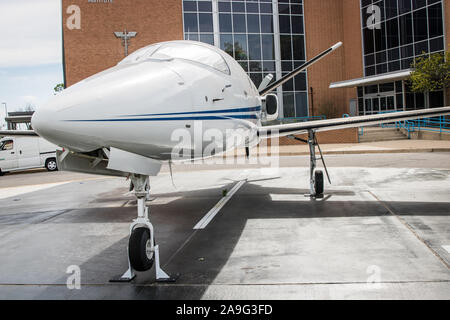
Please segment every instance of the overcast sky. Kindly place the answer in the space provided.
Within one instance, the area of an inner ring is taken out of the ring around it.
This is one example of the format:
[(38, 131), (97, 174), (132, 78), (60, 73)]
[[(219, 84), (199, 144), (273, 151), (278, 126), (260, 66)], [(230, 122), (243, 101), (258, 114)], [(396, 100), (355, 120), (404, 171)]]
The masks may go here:
[[(29, 104), (38, 107), (53, 95), (53, 89), (56, 84), (63, 82), (61, 38), (61, 17), (60, 0), (0, 0), (0, 28), (1, 32), (0, 43), (0, 103), (6, 102), (9, 111), (20, 109)], [(4, 105), (0, 104), (0, 128), (4, 121), (5, 112)]]

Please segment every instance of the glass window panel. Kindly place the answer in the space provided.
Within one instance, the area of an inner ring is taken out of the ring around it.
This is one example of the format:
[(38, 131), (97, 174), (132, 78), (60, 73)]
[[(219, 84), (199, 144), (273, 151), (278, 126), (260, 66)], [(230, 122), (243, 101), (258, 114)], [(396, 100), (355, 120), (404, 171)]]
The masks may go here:
[(398, 0), (398, 4), (399, 14), (402, 14), (411, 11), (411, 0)]
[(302, 72), (294, 78), (295, 88), (296, 91), (305, 91), (307, 90), (306, 83), (306, 73), (304, 73)]
[(382, 23), (381, 24), (381, 29), (374, 29), (375, 41), (375, 50), (378, 51), (385, 50), (386, 48), (386, 29), (385, 22), (384, 22)]
[(395, 91), (398, 92), (402, 92), (403, 90), (402, 85), (402, 81), (396, 81), (395, 84)]
[(248, 62), (244, 61), (238, 61), (238, 62), (244, 70), (246, 72), (248, 72)]
[(251, 73), (249, 74), (250, 78), (257, 88), (261, 84), (263, 77), (262, 79), (262, 74), (260, 73)]
[(185, 40), (198, 41), (199, 41), (199, 37), (198, 33), (186, 33), (185, 38)]
[(273, 33), (273, 19), (272, 15), (261, 15), (261, 32), (264, 33)]
[(364, 57), (365, 63), (366, 66), (370, 66), (374, 64), (375, 64), (375, 55), (373, 54), (369, 55), (367, 55)]
[(294, 94), (292, 93), (284, 93), (283, 96), (283, 105), (284, 117), (287, 118), (291, 118), (295, 117), (294, 97)]
[(259, 15), (252, 14), (248, 14), (250, 15), (247, 15), (247, 29), (249, 33), (260, 33)]
[(233, 14), (233, 28), (234, 32), (246, 33), (246, 26), (245, 15), (243, 14)]
[(401, 48), (401, 52), (402, 58), (406, 58), (411, 57), (414, 55), (413, 45), (408, 45), (410, 46), (405, 46)]
[(441, 3), (428, 7), (428, 15), (429, 33), (429, 37), (431, 38), (443, 35), (443, 30), (442, 11), (442, 7)]
[(411, 14), (407, 14), (405, 15), (400, 17), (399, 19), (400, 39), (401, 45), (409, 44), (409, 43), (413, 42), (412, 20), (412, 16)]
[(233, 2), (232, 5), (233, 12), (245, 12), (245, 4), (242, 2)]
[(394, 83), (392, 82), (388, 83), (379, 84), (381, 85), (379, 87), (380, 91), (381, 92), (389, 92), (394, 91)]
[(367, 76), (375, 75), (375, 67), (373, 66), (369, 67), (366, 67), (365, 70), (366, 77)]
[(184, 16), (184, 20), (185, 32), (198, 32), (198, 25), (197, 14), (195, 13), (185, 13)]
[(199, 12), (212, 12), (212, 2), (206, 1), (199, 1), (198, 4), (198, 8)]
[(364, 52), (365, 54), (369, 54), (373, 53), (375, 48), (374, 45), (374, 39), (373, 30), (366, 28), (363, 29), (364, 45)]
[(196, 12), (197, 10), (197, 2), (195, 1), (183, 1), (183, 10), (186, 11), (192, 11)]
[(275, 59), (274, 50), (274, 42), (273, 35), (262, 35), (262, 41), (263, 59), (266, 60), (273, 60)]
[(272, 4), (266, 3), (261, 3), (260, 6), (260, 12), (263, 13), (272, 13)]
[(412, 0), (413, 8), (413, 9), (417, 9), (423, 7), (425, 7), (427, 4), (427, 0)]
[(441, 38), (435, 38), (437, 39), (430, 40), (430, 52), (434, 52), (443, 50), (444, 48), (444, 44), (443, 37), (439, 37)]
[(400, 56), (399, 50), (397, 47), (396, 49), (392, 49), (388, 51), (388, 58), (390, 61), (397, 60), (401, 57)]
[(402, 62), (402, 69), (406, 69), (411, 68), (412, 62), (413, 64), (413, 59), (411, 58), (407, 58), (409, 59), (403, 59)]
[(233, 39), (231, 34), (221, 34), (220, 37), (220, 48), (226, 52), (230, 55), (233, 56)]
[(376, 62), (377, 64), (384, 63), (385, 63), (387, 58), (386, 53), (385, 51), (381, 52), (380, 52), (376, 54)]
[(428, 35), (427, 20), (427, 10), (425, 7), (424, 9), (418, 10), (413, 13), (414, 21), (414, 41), (419, 41), (427, 39)]
[(424, 94), (422, 93), (416, 93), (415, 100), (415, 108), (418, 109), (423, 109), (425, 107), (424, 100)]
[(236, 60), (247, 60), (248, 58), (247, 42), (247, 38), (246, 35), (242, 34), (238, 34), (234, 35), (234, 49), (235, 51), (234, 56)]
[(227, 2), (219, 2), (218, 9), (219, 7), (219, 12), (231, 12), (231, 3)]
[(387, 99), (387, 110), (395, 110), (395, 101), (394, 96), (388, 96)]
[(260, 35), (250, 34), (248, 35), (249, 59), (252, 60), (260, 60), (261, 58), (261, 52)]
[(415, 108), (414, 97), (414, 93), (406, 93), (406, 110), (414, 110)]
[(397, 94), (396, 97), (396, 101), (397, 109), (400, 110), (398, 109), (403, 109), (403, 95), (401, 94)]
[(232, 32), (231, 14), (219, 14), (219, 28), (220, 32)]
[(308, 93), (301, 92), (295, 94), (296, 115), (296, 117), (304, 117), (308, 116), (307, 94)]
[(290, 14), (290, 11), (289, 4), (287, 4), (279, 3), (278, 8), (279, 14)]
[(386, 0), (385, 3), (386, 19), (393, 18), (391, 17), (396, 17), (398, 13), (397, 12), (397, 0)]
[(369, 113), (373, 112), (372, 111), (372, 100), (370, 99), (365, 99), (365, 106), (366, 114)]
[(428, 40), (420, 42), (416, 43), (415, 44), (415, 55), (420, 55), (424, 53), (428, 53), (429, 52), (428, 45)]
[(375, 113), (379, 113), (380, 111), (380, 109), (379, 98), (373, 98), (372, 101), (372, 112)]
[(386, 26), (387, 46), (389, 48), (399, 47), (398, 24), (398, 19), (396, 18), (386, 21)]
[(275, 67), (275, 61), (263, 61), (263, 70), (265, 71), (274, 72), (276, 70)]
[(289, 34), (291, 33), (291, 29), (290, 16), (284, 15), (280, 15), (279, 18), (280, 33), (285, 33)]
[[(294, 91), (294, 83), (293, 79), (292, 79), (288, 81), (283, 84), (282, 87), (283, 91)], [(283, 74), (283, 76), (285, 75), (287, 74)]]
[(294, 59), (297, 60), (304, 60), (305, 58), (304, 38), (304, 36), (302, 35), (293, 35), (292, 37), (293, 47), (293, 51)]
[(291, 14), (303, 14), (302, 5), (291, 5)]
[(388, 67), (386, 63), (382, 64), (380, 64), (376, 65), (377, 74), (387, 73), (386, 72), (388, 71)]
[(397, 71), (401, 69), (400, 65), (400, 61), (393, 61), (395, 62), (391, 62), (388, 64), (389, 72)]
[(444, 96), (443, 91), (436, 91), (432, 92), (429, 92), (429, 107), (432, 108), (443, 107), (444, 105)]
[(303, 34), (303, 16), (293, 16), (291, 17), (292, 23), (292, 33)]
[(285, 71), (291, 71), (293, 70), (293, 66), (292, 61), (282, 61), (281, 64), (282, 69), (283, 73)]
[(211, 44), (209, 45), (214, 45), (214, 39), (213, 34), (200, 34), (200, 41), (206, 43)]
[(287, 35), (280, 35), (281, 56), (281, 59), (284, 60), (292, 60), (292, 53), (291, 40), (291, 36)]
[(213, 32), (213, 23), (212, 14), (208, 13), (199, 13), (199, 22), (200, 32)]
[(368, 85), (370, 86), (365, 86), (364, 88), (365, 94), (373, 94), (378, 93), (378, 85)]
[(259, 12), (259, 8), (258, 3), (246, 3), (247, 13), (257, 13)]
[(251, 61), (250, 60), (249, 65), (250, 72), (255, 71), (262, 71), (262, 66), (261, 62), (257, 61)]

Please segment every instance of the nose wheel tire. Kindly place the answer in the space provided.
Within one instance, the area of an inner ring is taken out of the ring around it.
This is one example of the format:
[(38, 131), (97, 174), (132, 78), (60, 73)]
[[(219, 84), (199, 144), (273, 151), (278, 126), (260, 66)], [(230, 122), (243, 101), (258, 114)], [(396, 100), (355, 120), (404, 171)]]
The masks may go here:
[(324, 178), (323, 171), (319, 170), (317, 170), (315, 171), (315, 175), (314, 186), (316, 195), (322, 195), (324, 191)]
[(129, 245), (128, 250), (130, 263), (134, 270), (139, 271), (145, 271), (149, 270), (153, 266), (154, 260), (154, 252), (150, 249), (152, 249), (151, 243), (150, 230), (144, 227), (138, 227), (133, 230), (130, 236), (129, 241)]
[(49, 171), (56, 171), (58, 170), (57, 165), (56, 159), (48, 159), (45, 164), (46, 169)]

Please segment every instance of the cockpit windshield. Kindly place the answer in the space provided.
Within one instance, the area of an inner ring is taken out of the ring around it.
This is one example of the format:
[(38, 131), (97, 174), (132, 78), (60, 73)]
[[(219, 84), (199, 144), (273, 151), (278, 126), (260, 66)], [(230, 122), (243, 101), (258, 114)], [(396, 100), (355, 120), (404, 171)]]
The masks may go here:
[(192, 43), (182, 43), (172, 42), (163, 44), (156, 50), (150, 55), (156, 58), (160, 57), (162, 58), (167, 57), (184, 59), (193, 61), (210, 66), (211, 67), (226, 74), (230, 74), (230, 70), (226, 62), (222, 56), (218, 53), (206, 47)]
[(189, 60), (204, 64), (226, 74), (230, 74), (230, 70), (224, 58), (217, 52), (207, 47), (195, 43), (177, 42), (167, 42), (165, 43), (155, 44), (140, 49), (134, 52), (121, 61), (118, 65), (134, 63), (150, 59), (164, 60), (177, 58)]

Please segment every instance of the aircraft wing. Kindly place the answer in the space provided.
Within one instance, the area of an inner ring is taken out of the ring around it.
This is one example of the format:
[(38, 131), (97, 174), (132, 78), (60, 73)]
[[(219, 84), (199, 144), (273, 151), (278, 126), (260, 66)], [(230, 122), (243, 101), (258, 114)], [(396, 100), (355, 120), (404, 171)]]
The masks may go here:
[(38, 134), (33, 130), (0, 130), (0, 137), (7, 136), (38, 136)]
[(272, 138), (307, 133), (310, 129), (316, 132), (341, 129), (374, 125), (385, 123), (431, 117), (446, 115), (450, 115), (450, 107), (441, 107), (443, 108), (424, 109), (420, 110), (396, 112), (366, 116), (349, 117), (296, 123), (267, 126), (258, 127), (258, 133), (261, 138)]

